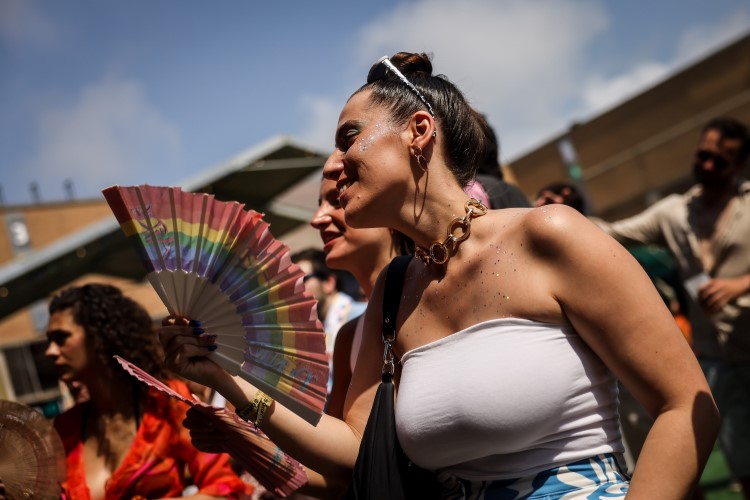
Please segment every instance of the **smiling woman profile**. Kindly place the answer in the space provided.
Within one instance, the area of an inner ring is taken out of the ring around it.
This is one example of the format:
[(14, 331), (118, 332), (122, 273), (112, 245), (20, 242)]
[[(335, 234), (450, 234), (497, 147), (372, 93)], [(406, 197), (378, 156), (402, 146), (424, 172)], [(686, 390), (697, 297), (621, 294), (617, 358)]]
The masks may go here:
[[(574, 210), (564, 206), (493, 210), (467, 197), (462, 188), (473, 179), (483, 147), (483, 135), (471, 107), (458, 89), (445, 77), (433, 75), (431, 62), (425, 54), (399, 53), (372, 66), (367, 82), (350, 97), (338, 118), (334, 150), (324, 168), (324, 178), (334, 181), (347, 224), (353, 228), (389, 227), (414, 240), (418, 257), (409, 264), (400, 303), (394, 352), (400, 360), (396, 414), (397, 434), (406, 454), (416, 465), (436, 471), (446, 498), (617, 498), (678, 499), (688, 497), (710, 452), (719, 422), (714, 403), (696, 360), (648, 277), (628, 252)], [(374, 287), (365, 318), (363, 340), (341, 420), (324, 416), (316, 428), (305, 424), (281, 405), (272, 404), (261, 428), (284, 449), (322, 473), (344, 479), (351, 472), (381, 372), (383, 346), (381, 340), (383, 275)], [(187, 328), (172, 326), (160, 331), (170, 366), (186, 376), (215, 387), (240, 406), (255, 396), (204, 357), (209, 348), (190, 336)], [(656, 420), (630, 480), (623, 471), (617, 410), (617, 377)]]

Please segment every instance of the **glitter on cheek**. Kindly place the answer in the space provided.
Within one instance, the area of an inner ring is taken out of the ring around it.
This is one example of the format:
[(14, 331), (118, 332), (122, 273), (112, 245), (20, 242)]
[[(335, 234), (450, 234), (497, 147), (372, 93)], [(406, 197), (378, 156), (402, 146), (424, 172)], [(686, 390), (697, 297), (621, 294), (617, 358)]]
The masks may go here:
[(374, 127), (375, 129), (369, 136), (360, 138), (358, 141), (359, 151), (364, 152), (368, 150), (374, 143), (378, 138), (382, 136), (384, 129), (378, 122)]

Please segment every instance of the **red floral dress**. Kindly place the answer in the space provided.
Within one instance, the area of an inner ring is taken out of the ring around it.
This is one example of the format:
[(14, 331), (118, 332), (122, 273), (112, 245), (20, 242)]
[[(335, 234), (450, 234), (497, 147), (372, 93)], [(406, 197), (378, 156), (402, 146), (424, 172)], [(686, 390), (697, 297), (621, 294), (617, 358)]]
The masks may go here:
[[(184, 488), (191, 483), (186, 478), (187, 471), (199, 493), (220, 497), (243, 498), (252, 487), (242, 482), (229, 466), (228, 455), (201, 452), (192, 446), (188, 431), (181, 424), (188, 409), (186, 405), (151, 388), (148, 394), (141, 422), (133, 442), (122, 462), (106, 483), (105, 494), (107, 499), (158, 498), (181, 496)], [(90, 500), (90, 494), (85, 475), (81, 429), (87, 403), (80, 403), (56, 418), (55, 427), (62, 438), (66, 454), (67, 468), (66, 480), (63, 486), (64, 498), (75, 500)], [(165, 382), (175, 391), (189, 398), (190, 393), (186, 385), (179, 381), (172, 380)]]

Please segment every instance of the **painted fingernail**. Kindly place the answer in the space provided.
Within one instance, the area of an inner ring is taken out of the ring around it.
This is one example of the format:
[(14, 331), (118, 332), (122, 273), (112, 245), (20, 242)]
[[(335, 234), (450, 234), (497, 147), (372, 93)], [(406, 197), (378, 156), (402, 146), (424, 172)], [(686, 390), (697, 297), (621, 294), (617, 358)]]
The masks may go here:
[(190, 320), (188, 324), (192, 327), (199, 327), (201, 326), (201, 322), (197, 320)]
[(207, 350), (214, 351), (218, 348), (218, 345), (216, 344), (212, 344), (206, 347), (209, 349)]
[(197, 327), (192, 329), (194, 335), (199, 335), (205, 332), (205, 330), (201, 328)]

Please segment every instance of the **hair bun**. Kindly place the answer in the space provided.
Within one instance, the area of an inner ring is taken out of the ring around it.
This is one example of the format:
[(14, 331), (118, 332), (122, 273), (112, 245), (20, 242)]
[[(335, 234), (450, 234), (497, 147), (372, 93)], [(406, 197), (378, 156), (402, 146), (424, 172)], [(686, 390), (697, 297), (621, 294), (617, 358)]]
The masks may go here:
[(398, 52), (390, 58), (391, 62), (403, 73), (406, 75), (416, 75), (422, 77), (427, 77), (432, 76), (432, 66), (430, 56), (425, 53), (418, 53)]
[[(430, 60), (430, 56), (424, 53), (418, 53), (398, 52), (388, 59), (400, 71), (405, 75), (410, 75), (420, 77), (428, 77), (432, 76), (432, 65)], [(384, 78), (386, 74), (386, 69), (380, 60), (370, 68), (367, 79), (367, 83), (371, 83), (374, 81)], [(388, 73), (387, 79), (392, 79), (397, 77)]]

